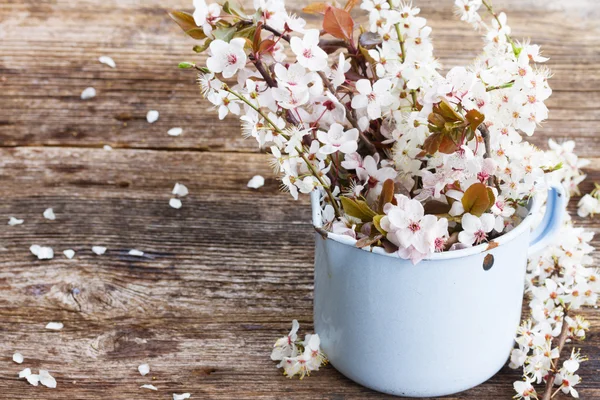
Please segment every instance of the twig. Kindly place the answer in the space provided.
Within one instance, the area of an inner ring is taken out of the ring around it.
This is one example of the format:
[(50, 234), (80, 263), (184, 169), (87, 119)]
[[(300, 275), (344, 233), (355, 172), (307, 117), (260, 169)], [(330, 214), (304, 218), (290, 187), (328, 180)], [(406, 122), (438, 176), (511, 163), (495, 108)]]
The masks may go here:
[(489, 131), (487, 127), (484, 123), (480, 124), (478, 128), (477, 128), (481, 134), (484, 140), (485, 152), (483, 156), (485, 160), (485, 158), (490, 158), (491, 156), (491, 152), (490, 135)]
[(271, 75), (265, 68), (264, 64), (252, 54), (248, 57), (253, 63), (258, 71), (262, 76), (265, 80), (269, 87), (273, 88), (278, 86), (276, 81), (275, 81)]
[(556, 373), (559, 366), (560, 359), (560, 355), (566, 342), (568, 338), (569, 334), (568, 324), (566, 320), (567, 314), (567, 308), (564, 311), (562, 326), (560, 334), (558, 338), (558, 351), (559, 355), (556, 359), (556, 364), (553, 370), (550, 371), (546, 383), (545, 390), (543, 395), (542, 400), (550, 400), (552, 397), (552, 391), (556, 377)]
[(274, 28), (266, 24), (265, 23), (262, 27), (266, 30), (274, 34), (279, 37), (280, 37), (288, 42), (290, 42), (290, 36), (277, 30)]
[(512, 81), (501, 85), (493, 86), (488, 86), (486, 89), (487, 93), (488, 92), (501, 89), (508, 88), (512, 87), (514, 84), (514, 80)]

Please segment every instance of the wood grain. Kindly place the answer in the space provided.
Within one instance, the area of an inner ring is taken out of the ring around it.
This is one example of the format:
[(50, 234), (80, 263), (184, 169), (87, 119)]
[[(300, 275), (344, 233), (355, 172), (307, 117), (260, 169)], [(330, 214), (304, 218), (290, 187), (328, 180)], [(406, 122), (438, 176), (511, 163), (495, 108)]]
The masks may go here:
[[(278, 190), (279, 184), (270, 173), (265, 155), (256, 152), (254, 143), (240, 139), (237, 120), (218, 121), (193, 84), (194, 76), (174, 68), (179, 61), (193, 58), (189, 41), (166, 16), (166, 9), (189, 9), (191, 1), (125, 0), (0, 0), (0, 222), (14, 216), (25, 219), (24, 225), (0, 228), (0, 399), (170, 399), (172, 393), (192, 392), (192, 399), (381, 399), (386, 397), (352, 383), (329, 366), (303, 381), (285, 379), (268, 357), (273, 340), (288, 331), (293, 318), (299, 319), (302, 333), (312, 331), (312, 228), (306, 199), (297, 202)], [(551, 118), (532, 140), (543, 147), (548, 138), (574, 138), (580, 154), (593, 158), (582, 190), (591, 190), (593, 180), (600, 181), (598, 125), (600, 118), (600, 8), (594, 0), (495, 0), (507, 8), (517, 37), (530, 36), (543, 45), (554, 73)], [(434, 28), (437, 53), (446, 66), (469, 62), (481, 44), (477, 34), (451, 16), (451, 1), (422, 0), (418, 3)], [(582, 366), (580, 394), (583, 399), (600, 399), (600, 313), (594, 308), (582, 311), (595, 327), (581, 347), (590, 360)], [(498, 400), (511, 398), (518, 373), (506, 368), (483, 385), (448, 399)], [(24, 367), (49, 369), (58, 381), (58, 389), (35, 388), (15, 376)], [(167, 206), (174, 182), (184, 183), (191, 189), (180, 211)], [(51, 261), (38, 261), (27, 249), (33, 244), (53, 246), (56, 256)], [(245, 185), (255, 173), (267, 177), (266, 186), (254, 192)], [(89, 85), (99, 90), (97, 98), (83, 102), (78, 96)], [(111, 55), (118, 64), (115, 70), (96, 62), (100, 55)], [(162, 112), (159, 121), (151, 125), (144, 120), (149, 108)], [(43, 329), (49, 321), (62, 321), (66, 327), (58, 333)], [(178, 138), (167, 137), (166, 130), (181, 125), (186, 132)], [(148, 361), (152, 374), (141, 378), (136, 366)], [(10, 360), (14, 351), (22, 352), (26, 360), (21, 367)], [(107, 254), (98, 257), (91, 252), (92, 245), (108, 246)], [(58, 218), (54, 221), (45, 220), (41, 213), (52, 206)], [(599, 219), (577, 222), (599, 232)], [(61, 252), (70, 247), (78, 252), (73, 260), (66, 259)], [(159, 387), (158, 393), (138, 389), (147, 382)], [(145, 251), (144, 257), (132, 257), (126, 253), (133, 248)], [(117, 147), (113, 152), (99, 149), (105, 143)], [(298, 11), (304, 1), (291, 6)]]
[[(256, 145), (239, 137), (238, 121), (234, 118), (219, 122), (208, 103), (201, 101), (193, 73), (176, 69), (176, 65), (183, 60), (203, 60), (191, 51), (194, 41), (185, 37), (180, 30), (166, 15), (168, 9), (190, 9), (191, 1), (129, 1), (51, 1), (13, 0), (0, 4), (0, 102), (0, 140), (4, 145), (101, 146), (107, 144), (117, 147), (158, 149), (171, 148), (222, 151), (255, 151)], [(570, 137), (581, 139), (581, 155), (593, 156), (590, 144), (595, 138), (593, 127), (600, 118), (600, 54), (597, 43), (600, 38), (599, 10), (594, 0), (562, 1), (503, 1), (496, 2), (511, 11), (510, 20), (517, 38), (531, 36), (551, 59), (548, 63), (554, 74), (551, 82), (555, 92), (548, 104), (551, 109), (550, 117), (533, 141), (541, 145), (547, 137), (561, 138)], [(435, 53), (446, 67), (468, 63), (481, 50), (481, 41), (478, 34), (452, 16), (452, 0), (418, 2), (434, 30)], [(88, 85), (97, 88), (98, 97), (82, 102), (79, 95)], [(114, 70), (96, 61), (100, 55), (111, 55), (118, 65)], [(157, 123), (150, 125), (145, 120), (146, 111), (158, 109), (162, 115)], [(184, 136), (177, 138), (170, 137), (165, 133), (175, 125), (185, 128)], [(291, 9), (298, 11), (305, 2), (292, 3)], [(309, 23), (316, 27), (317, 19), (309, 16)]]

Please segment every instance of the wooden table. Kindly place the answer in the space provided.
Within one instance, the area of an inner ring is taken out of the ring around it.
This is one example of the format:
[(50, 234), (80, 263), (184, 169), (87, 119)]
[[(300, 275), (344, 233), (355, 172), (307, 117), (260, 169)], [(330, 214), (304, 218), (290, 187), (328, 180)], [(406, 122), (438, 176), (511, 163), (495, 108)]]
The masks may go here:
[[(193, 44), (165, 15), (168, 8), (190, 9), (192, 0), (1, 0), (0, 11), (0, 220), (13, 216), (26, 219), (24, 225), (0, 228), (0, 399), (170, 399), (172, 393), (191, 392), (194, 399), (370, 399), (386, 397), (353, 384), (329, 366), (303, 381), (285, 379), (268, 356), (274, 340), (288, 331), (293, 318), (300, 320), (302, 333), (312, 331), (312, 228), (306, 199), (296, 202), (281, 192), (267, 165), (267, 156), (256, 151), (254, 142), (241, 139), (237, 119), (217, 120), (209, 104), (201, 99), (192, 73), (176, 69), (177, 62), (194, 59)], [(553, 96), (549, 102), (552, 117), (532, 140), (543, 148), (548, 138), (576, 140), (578, 153), (593, 160), (583, 187), (587, 192), (600, 177), (598, 126), (600, 119), (600, 7), (595, 0), (496, 0), (497, 6), (507, 7), (516, 38), (530, 35), (551, 59)], [(451, 1), (416, 0), (434, 28), (436, 52), (446, 66), (467, 63), (480, 49), (479, 35), (452, 16)], [(600, 313), (592, 308), (582, 312), (594, 325), (582, 351), (592, 359), (581, 367), (581, 398), (600, 399)], [(506, 368), (488, 382), (453, 399), (508, 399), (513, 395), (512, 384), (520, 374)], [(58, 389), (33, 387), (15, 377), (23, 367), (48, 369), (58, 379)], [(185, 183), (191, 190), (180, 211), (168, 207), (174, 182)], [(52, 261), (38, 261), (28, 250), (32, 244), (52, 246), (57, 254)], [(266, 185), (258, 191), (247, 189), (246, 182), (256, 173), (267, 177)], [(101, 54), (114, 57), (118, 68), (112, 69), (96, 61)], [(79, 94), (90, 85), (99, 93), (93, 100), (82, 101)], [(144, 118), (149, 109), (160, 110), (160, 120), (150, 126)], [(49, 321), (62, 321), (66, 327), (58, 333), (44, 329)], [(52, 206), (58, 216), (54, 222), (44, 219), (41, 212)], [(175, 125), (185, 128), (182, 137), (169, 137), (166, 132)], [(148, 362), (152, 370), (146, 378), (139, 375), (137, 365)], [(16, 350), (27, 359), (21, 367), (10, 360)], [(103, 257), (92, 254), (93, 244), (109, 247)], [(600, 219), (577, 222), (598, 231)], [(78, 252), (73, 260), (66, 259), (61, 251), (71, 248)], [(147, 382), (158, 386), (158, 393), (138, 389)], [(130, 248), (145, 251), (144, 258), (127, 255)]]

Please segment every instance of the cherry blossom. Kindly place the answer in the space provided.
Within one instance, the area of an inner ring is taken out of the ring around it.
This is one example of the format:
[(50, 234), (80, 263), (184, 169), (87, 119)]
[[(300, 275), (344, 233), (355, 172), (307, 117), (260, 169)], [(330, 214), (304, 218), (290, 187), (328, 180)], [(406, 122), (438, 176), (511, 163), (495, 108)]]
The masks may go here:
[(216, 3), (212, 3), (207, 5), (205, 0), (194, 0), (193, 4), (195, 8), (193, 15), (194, 20), (197, 26), (202, 27), (204, 32), (206, 36), (212, 36), (213, 25), (218, 21), (221, 13), (221, 9), (220, 5)]
[(315, 29), (305, 30), (303, 39), (296, 37), (292, 37), (290, 44), (291, 50), (296, 54), (298, 62), (304, 67), (312, 71), (323, 71), (327, 66), (327, 54), (319, 46), (319, 31)]
[(225, 79), (233, 77), (237, 71), (245, 66), (247, 59), (244, 49), (245, 43), (245, 39), (239, 38), (234, 38), (229, 43), (218, 39), (211, 42), (210, 47), (211, 56), (207, 59), (206, 63), (211, 72), (217, 73), (221, 73)]
[(352, 129), (345, 131), (343, 126), (335, 122), (330, 128), (328, 132), (318, 131), (317, 136), (320, 142), (324, 144), (320, 151), (325, 154), (331, 154), (339, 151), (346, 154), (356, 152), (358, 145), (357, 141), (359, 137), (359, 133), (357, 129)]
[(376, 82), (372, 86), (370, 81), (366, 79), (363, 79), (356, 82), (356, 88), (359, 93), (352, 98), (352, 108), (357, 109), (365, 109), (366, 107), (368, 117), (371, 119), (376, 119), (382, 117), (382, 108), (391, 105), (394, 99), (390, 92), (392, 84), (389, 80), (381, 79)]
[(463, 230), (459, 234), (458, 238), (461, 243), (468, 245), (479, 244), (487, 240), (488, 234), (494, 229), (495, 223), (495, 219), (492, 214), (484, 214), (480, 217), (478, 217), (469, 213), (463, 215), (461, 222)]

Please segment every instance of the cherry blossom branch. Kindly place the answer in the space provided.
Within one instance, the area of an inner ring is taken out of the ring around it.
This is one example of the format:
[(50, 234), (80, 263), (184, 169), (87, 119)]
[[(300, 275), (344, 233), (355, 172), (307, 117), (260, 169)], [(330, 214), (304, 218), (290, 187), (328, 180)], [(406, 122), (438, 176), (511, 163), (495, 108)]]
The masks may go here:
[[(406, 58), (405, 51), (405, 41), (403, 36), (401, 32), (400, 23), (395, 23), (397, 24), (394, 24), (400, 46), (401, 52), (401, 61), (403, 65), (404, 63)], [(411, 90), (410, 92), (412, 100), (413, 105), (413, 109), (416, 109), (417, 105), (416, 93), (415, 90)], [(391, 9), (395, 8), (392, 0), (388, 0), (388, 3)]]
[[(482, 0), (482, 3), (486, 8), (490, 14), (491, 14), (498, 24), (498, 26), (501, 30), (503, 27), (503, 25), (500, 20), (498, 16), (493, 9), (492, 5), (486, 0)], [(514, 42), (510, 35), (506, 34), (505, 35), (507, 39), (507, 40), (511, 45), (515, 54), (515, 56), (518, 56), (516, 51), (516, 47)]]
[[(336, 217), (340, 217), (342, 215), (339, 209), (337, 202), (334, 197), (330, 187), (323, 180), (319, 170), (318, 172), (304, 153), (303, 149), (296, 148), (296, 150), (307, 166), (311, 173), (321, 185), (326, 192), (334, 209)], [(232, 90), (226, 85), (222, 89), (233, 95), (253, 109), (263, 117), (268, 124), (279, 134), (287, 140), (289, 140), (289, 136), (284, 133), (265, 113), (240, 94)]]
[[(249, 58), (253, 63), (258, 71), (261, 75), (269, 87), (273, 88), (278, 86), (277, 82), (266, 69), (263, 63), (254, 55), (250, 53)], [(286, 114), (286, 118), (291, 124), (295, 125), (299, 125), (300, 123), (290, 110), (287, 110)]]
[(553, 369), (549, 371), (549, 375), (546, 381), (545, 391), (543, 395), (542, 400), (550, 400), (553, 396), (552, 392), (554, 384), (556, 377), (556, 373), (559, 367), (560, 357), (561, 354), (567, 339), (569, 335), (569, 325), (566, 319), (568, 310), (564, 309), (563, 321), (560, 334), (558, 338), (558, 351), (559, 355), (556, 359), (555, 358), (556, 362)]
[(250, 53), (249, 58), (253, 63), (255, 66), (257, 70), (265, 80), (265, 81), (269, 86), (270, 87), (276, 87), (278, 86), (276, 81), (271, 75), (265, 68), (264, 64), (257, 58), (252, 54), (251, 55)]
[(485, 151), (484, 155), (482, 156), (485, 158), (490, 158), (491, 156), (491, 150), (490, 135), (489, 131), (487, 127), (483, 122), (482, 124), (480, 124), (478, 128), (477, 128), (481, 134), (484, 141)]

